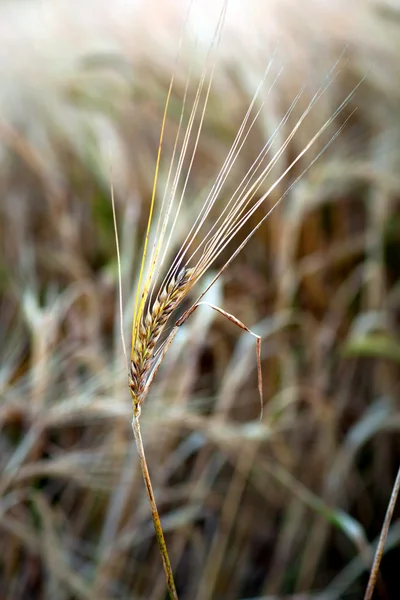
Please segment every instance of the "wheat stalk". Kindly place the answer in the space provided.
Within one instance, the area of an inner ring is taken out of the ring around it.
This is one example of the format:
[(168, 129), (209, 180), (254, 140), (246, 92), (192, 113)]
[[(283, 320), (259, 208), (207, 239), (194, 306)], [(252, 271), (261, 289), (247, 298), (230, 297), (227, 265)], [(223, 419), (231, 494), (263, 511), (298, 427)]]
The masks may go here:
[[(153, 521), (165, 572), (168, 591), (171, 598), (177, 598), (173, 575), (148, 469), (140, 429), (141, 410), (157, 372), (179, 328), (200, 304), (206, 304), (256, 338), (258, 387), (262, 407), (261, 338), (235, 317), (219, 307), (203, 302), (203, 297), (291, 189), (341, 131), (351, 115), (344, 122), (308, 166), (300, 173), (276, 202), (258, 221), (242, 242), (238, 245), (207, 287), (176, 322), (161, 345), (160, 339), (171, 316), (226, 247), (288, 174), (299, 162), (348, 104), (362, 80), (345, 99), (268, 189), (258, 197), (261, 187), (289, 146), (300, 127), (334, 79), (337, 63), (328, 75), (324, 84), (314, 95), (287, 137), (267, 162), (277, 134), (288, 121), (304, 91), (300, 90), (274, 133), (264, 146), (233, 194), (221, 206), (214, 224), (207, 230), (206, 223), (221, 194), (224, 185), (263, 107), (263, 102), (256, 108), (260, 91), (268, 73), (270, 65), (255, 93), (225, 161), (198, 215), (160, 285), (158, 281), (180, 212), (200, 136), (214, 73), (217, 52), (223, 27), (228, 0), (224, 0), (219, 18), (195, 95), (186, 129), (181, 140), (182, 126), (190, 78), (187, 79), (180, 119), (165, 187), (155, 223), (157, 187), (165, 126), (174, 80), (172, 76), (167, 96), (162, 123), (149, 216), (138, 282), (132, 327), (132, 342), (130, 360), (128, 360), (123, 332), (121, 268), (113, 188), (111, 192), (118, 262), (120, 300), (121, 334), (128, 375), (128, 383), (133, 405), (132, 425), (147, 493), (151, 508)], [(194, 139), (193, 149), (184, 179), (183, 166), (190, 144)], [(183, 177), (182, 192), (178, 198), (177, 190)], [(149, 241), (152, 234), (154, 241), (148, 257)], [(178, 58), (182, 43), (183, 32), (179, 43)], [(195, 125), (198, 114), (199, 122)]]

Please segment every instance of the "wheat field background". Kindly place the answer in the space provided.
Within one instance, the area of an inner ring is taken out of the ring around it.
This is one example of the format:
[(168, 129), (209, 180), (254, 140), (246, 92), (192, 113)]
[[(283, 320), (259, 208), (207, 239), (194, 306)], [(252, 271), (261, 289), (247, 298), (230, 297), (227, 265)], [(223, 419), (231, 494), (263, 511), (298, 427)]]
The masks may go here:
[[(341, 119), (357, 108), (342, 133), (296, 185), (213, 289), (209, 300), (237, 316), (263, 338), (264, 417), (260, 423), (254, 339), (202, 306), (178, 333), (142, 412), (142, 433), (179, 594), (184, 599), (362, 599), (372, 558), (399, 464), (400, 262), (400, 8), (397, 1), (231, 0), (229, 6), (205, 122), (172, 249), (177, 251), (222, 163), (271, 56), (273, 85), (259, 120), (228, 181), (232, 191), (305, 83), (307, 87), (282, 135), (286, 134), (339, 57), (338, 74), (281, 161), (285, 167), (360, 80), (366, 77)], [(126, 331), (129, 338), (132, 302), (151, 193), (161, 119), (187, 5), (183, 1), (3, 0), (0, 4), (0, 596), (4, 600), (165, 599), (165, 582), (131, 431), (131, 407), (119, 335), (116, 257), (110, 198), (110, 164), (115, 188), (121, 242)], [(189, 68), (194, 83), (200, 76), (219, 9), (215, 2), (196, 0), (176, 72), (161, 167), (160, 188), (165, 180)], [(398, 507), (389, 532), (375, 598), (399, 598), (400, 523)], [(274, 191), (270, 204), (286, 190), (287, 182)]]

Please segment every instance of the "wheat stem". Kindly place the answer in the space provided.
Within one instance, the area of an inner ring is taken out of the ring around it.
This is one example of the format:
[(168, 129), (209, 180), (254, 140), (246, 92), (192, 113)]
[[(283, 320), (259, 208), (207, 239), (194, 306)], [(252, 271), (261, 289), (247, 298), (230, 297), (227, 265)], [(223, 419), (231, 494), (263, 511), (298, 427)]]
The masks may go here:
[(134, 416), (132, 422), (132, 426), (144, 481), (151, 509), (154, 528), (163, 564), (169, 597), (173, 600), (178, 600), (177, 594), (170, 561), (158, 511), (151, 482), (150, 475), (148, 469), (142, 440), (139, 421), (140, 413), (140, 408), (138, 405), (134, 412)]

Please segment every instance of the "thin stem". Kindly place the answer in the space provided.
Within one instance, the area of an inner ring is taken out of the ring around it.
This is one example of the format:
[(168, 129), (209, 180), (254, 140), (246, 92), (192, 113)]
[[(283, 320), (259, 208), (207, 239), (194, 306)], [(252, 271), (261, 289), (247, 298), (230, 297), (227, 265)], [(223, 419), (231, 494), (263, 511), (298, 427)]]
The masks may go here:
[(123, 301), (122, 282), (122, 274), (118, 230), (117, 223), (115, 202), (114, 189), (112, 174), (111, 163), (110, 165), (111, 194), (111, 199), (113, 219), (114, 230), (116, 247), (117, 254), (118, 276), (119, 304), (120, 328), (120, 332), (122, 343), (125, 362), (128, 374), (129, 374), (129, 366), (127, 357), (127, 353), (124, 335)]
[(140, 409), (138, 406), (135, 410), (132, 422), (132, 427), (139, 456), (141, 468), (147, 494), (151, 508), (153, 522), (157, 540), (159, 547), (164, 569), (169, 596), (171, 600), (178, 600), (178, 596), (176, 590), (171, 566), (159, 515), (157, 508), (150, 477), (145, 456), (143, 444), (140, 429), (139, 419), (140, 415)]
[(385, 544), (393, 514), (400, 488), (400, 468), (399, 468), (392, 492), (379, 540), (376, 551), (370, 575), (366, 592), (363, 600), (371, 600), (377, 580), (380, 564), (383, 554)]

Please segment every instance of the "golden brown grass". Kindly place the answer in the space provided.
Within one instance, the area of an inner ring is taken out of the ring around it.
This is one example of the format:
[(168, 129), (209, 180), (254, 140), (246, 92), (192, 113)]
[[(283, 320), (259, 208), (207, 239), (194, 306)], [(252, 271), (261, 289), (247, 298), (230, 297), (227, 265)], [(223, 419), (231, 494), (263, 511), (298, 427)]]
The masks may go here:
[[(322, 18), (322, 3), (299, 3), (305, 20), (296, 19), (300, 8), (280, 13), (293, 53), (289, 60), (246, 154), (236, 164), (240, 174), (274, 129), (299, 83), (317, 68), (319, 81), (351, 38), (351, 59), (311, 117), (303, 138), (331, 112), (338, 93), (343, 98), (374, 60), (371, 74), (351, 108), (359, 106), (355, 119), (267, 222), (212, 290), (207, 300), (236, 315), (263, 337), (264, 422), (254, 422), (259, 413), (254, 341), (202, 305), (176, 334), (141, 420), (156, 494), (181, 600), (206, 591), (211, 598), (297, 597), (360, 598), (365, 592), (374, 542), (379, 535), (398, 466), (398, 197), (398, 59), (396, 19), (388, 18), (389, 4), (354, 4), (354, 18)], [(19, 112), (11, 121), (36, 160), (37, 169), (7, 142), (1, 151), (1, 255), (0, 394), (1, 526), (0, 591), (4, 598), (165, 598), (165, 584), (129, 423), (131, 414), (121, 362), (115, 250), (109, 203), (109, 138), (113, 140), (113, 167), (119, 220), (126, 319), (131, 318), (131, 298), (150, 196), (158, 132), (178, 34), (159, 38), (166, 52), (155, 51), (145, 26), (143, 42), (124, 34), (116, 69), (75, 61), (69, 71), (57, 75), (63, 48), (68, 59), (84, 52), (76, 34), (72, 49), (66, 26), (62, 45), (49, 22), (46, 38), (34, 45), (28, 27), (17, 43), (29, 56), (25, 68), (38, 76), (27, 79), (15, 50), (0, 65), (14, 76), (2, 79), (2, 119)], [(251, 30), (243, 46), (257, 49), (245, 56), (235, 35), (235, 56), (228, 67), (229, 43), (223, 49), (190, 190), (193, 201), (184, 208), (177, 239), (181, 239), (197, 212), (200, 194), (218, 170), (263, 68), (259, 39)], [(396, 597), (399, 530), (397, 507), (387, 537), (376, 598)], [(178, 75), (172, 107), (181, 106), (184, 73)], [(54, 100), (46, 112), (31, 98), (43, 95)], [(97, 29), (75, 9), (79, 28)], [(165, 139), (165, 150), (172, 149), (175, 131), (172, 123)], [(366, 12), (374, 34), (365, 33), (364, 18)], [(20, 94), (3, 93), (10, 81)], [(303, 141), (294, 142), (288, 153), (295, 155)], [(96, 3), (97, 24), (103, 14), (100, 2)], [(130, 31), (132, 18), (121, 23)], [(21, 12), (29, 5), (13, 3)], [(31, 58), (40, 47), (40, 61)], [(96, 43), (88, 50), (96, 56)]]

